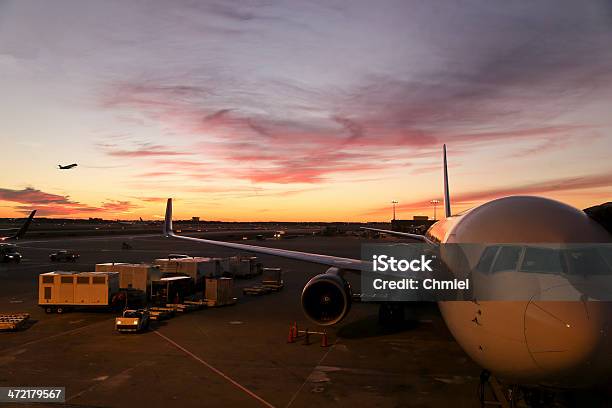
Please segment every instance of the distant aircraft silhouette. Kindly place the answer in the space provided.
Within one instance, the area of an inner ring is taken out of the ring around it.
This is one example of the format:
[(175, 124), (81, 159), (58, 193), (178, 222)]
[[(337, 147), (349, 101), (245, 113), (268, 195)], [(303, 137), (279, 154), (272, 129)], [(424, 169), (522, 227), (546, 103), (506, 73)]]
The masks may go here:
[(63, 165), (58, 165), (59, 169), (71, 169), (77, 166), (77, 163), (73, 163), (68, 165), (62, 166)]

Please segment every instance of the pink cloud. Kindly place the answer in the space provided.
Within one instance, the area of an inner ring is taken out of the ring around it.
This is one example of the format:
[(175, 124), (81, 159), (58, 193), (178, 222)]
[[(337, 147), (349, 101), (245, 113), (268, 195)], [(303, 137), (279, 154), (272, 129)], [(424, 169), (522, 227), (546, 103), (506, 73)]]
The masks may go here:
[(148, 202), (165, 202), (167, 199), (167, 197), (134, 197), (141, 201)]
[(115, 157), (137, 158), (141, 157), (162, 156), (179, 156), (188, 154), (189, 153), (173, 150), (164, 146), (146, 143), (142, 143), (138, 146), (131, 149), (122, 149), (112, 144), (99, 144), (99, 147), (103, 148), (107, 155)]
[(47, 193), (31, 187), (29, 187), (19, 190), (0, 188), (0, 200), (32, 204), (62, 204), (66, 205), (79, 204), (69, 199), (69, 196), (57, 195), (58, 194)]
[(31, 187), (28, 187), (20, 190), (0, 188), (0, 200), (19, 204), (13, 207), (13, 208), (19, 211), (30, 211), (37, 208), (39, 216), (82, 216), (86, 214), (92, 214), (105, 213), (109, 214), (125, 212), (139, 207), (128, 201), (120, 201), (110, 200), (103, 203), (99, 206), (94, 206), (82, 203), (72, 200), (69, 196), (47, 193)]
[(111, 201), (104, 202), (100, 208), (103, 212), (119, 213), (123, 212), (127, 212), (136, 208), (140, 208), (140, 206), (128, 201), (109, 200)]
[[(535, 142), (559, 145), (569, 143), (568, 135), (586, 129), (577, 125), (536, 126), (510, 124), (498, 126), (489, 123), (497, 118), (504, 122), (508, 116), (506, 111), (493, 112), (473, 105), (456, 104), (458, 97), (454, 95), (448, 100), (420, 92), (426, 100), (404, 99), (403, 94), (411, 95), (410, 84), (382, 81), (373, 90), (367, 87), (358, 90), (356, 95), (343, 97), (334, 93), (320, 96), (340, 105), (342, 109), (328, 108), (327, 113), (305, 118), (295, 116), (279, 117), (268, 114), (247, 114), (244, 109), (217, 105), (209, 102), (212, 91), (203, 87), (167, 85), (145, 82), (115, 84), (115, 91), (104, 94), (103, 107), (129, 109), (160, 125), (169, 133), (181, 135), (193, 144), (186, 150), (171, 149), (153, 144), (142, 144), (136, 148), (106, 147), (107, 154), (117, 157), (151, 157), (156, 165), (162, 165), (190, 177), (212, 177), (223, 174), (257, 183), (321, 183), (339, 173), (375, 172), (401, 165), (398, 161), (409, 157), (413, 160), (437, 156), (442, 142), (452, 143), (455, 152), (477, 145), (509, 141)], [(211, 172), (210, 166), (194, 160), (178, 160), (174, 162), (158, 157), (163, 155), (214, 158), (217, 167)], [(432, 171), (430, 166), (415, 166), (416, 173)], [(441, 126), (454, 119), (460, 126)], [(167, 169), (156, 170), (161, 177)], [(468, 129), (460, 132), (455, 129)]]

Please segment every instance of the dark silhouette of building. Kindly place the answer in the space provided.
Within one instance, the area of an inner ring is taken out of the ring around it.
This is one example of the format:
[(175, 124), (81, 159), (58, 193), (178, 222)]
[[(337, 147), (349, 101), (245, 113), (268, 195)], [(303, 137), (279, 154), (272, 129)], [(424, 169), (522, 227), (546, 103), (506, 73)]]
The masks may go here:
[(391, 221), (391, 229), (394, 231), (423, 234), (436, 220), (431, 220), (426, 216), (414, 216), (413, 220), (402, 220), (396, 219)]

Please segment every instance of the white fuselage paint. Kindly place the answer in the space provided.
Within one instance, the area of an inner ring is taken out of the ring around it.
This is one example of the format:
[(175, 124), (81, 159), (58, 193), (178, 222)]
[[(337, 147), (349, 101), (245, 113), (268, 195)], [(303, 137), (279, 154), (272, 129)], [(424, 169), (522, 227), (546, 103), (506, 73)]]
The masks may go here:
[[(612, 341), (608, 338), (612, 316), (612, 302), (532, 301), (451, 301), (439, 302), (439, 308), (450, 331), (459, 344), (474, 361), (497, 376), (519, 384), (564, 387), (578, 387), (608, 382), (612, 373)], [(581, 243), (611, 242), (610, 234), (581, 211), (561, 203), (543, 198), (514, 196), (495, 200), (473, 209), (461, 216), (451, 217), (434, 224), (426, 234), (429, 239), (442, 243)], [(491, 281), (490, 291), (503, 291), (504, 287), (496, 287), (496, 281)]]

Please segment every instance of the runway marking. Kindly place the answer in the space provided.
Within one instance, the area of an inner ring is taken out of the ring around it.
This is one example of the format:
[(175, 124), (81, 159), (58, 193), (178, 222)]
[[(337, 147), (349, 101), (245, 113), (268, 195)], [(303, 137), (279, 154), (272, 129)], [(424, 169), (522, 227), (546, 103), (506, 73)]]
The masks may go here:
[(292, 397), (285, 407), (285, 408), (289, 408), (293, 403), (305, 385), (309, 380), (313, 374), (314, 374), (318, 367), (320, 367), (322, 363), (331, 351), (338, 343), (338, 337), (334, 342), (327, 350), (315, 366), (311, 372), (293, 395)]
[(274, 406), (230, 377), (225, 374), (221, 371), (194, 354), (163, 334), (156, 330), (155, 329), (154, 333), (161, 337), (174, 346), (178, 349), (182, 351), (189, 356), (232, 384), (236, 387), (244, 392), (265, 406), (270, 408), (274, 408)]
[(83, 395), (84, 394), (92, 390), (99, 385), (104, 383), (108, 381), (121, 376), (125, 376), (125, 374), (129, 373), (133, 370), (149, 362), (145, 361), (139, 363), (132, 367), (126, 369), (115, 375), (111, 377), (107, 376), (102, 376), (92, 379), (97, 382), (90, 386), (66, 399), (66, 402), (68, 402)]
[(71, 324), (76, 324), (84, 321), (86, 319), (78, 319), (80, 320), (70, 321), (67, 323)]
[(107, 319), (101, 321), (90, 324), (66, 331), (42, 338), (41, 338), (24, 343), (22, 343), (16, 346), (10, 347), (4, 349), (0, 349), (0, 352), (4, 352), (22, 347), (28, 346), (34, 344), (40, 343), (41, 342), (59, 337), (77, 332), (81, 330), (103, 324), (103, 323), (107, 323), (112, 319)]

